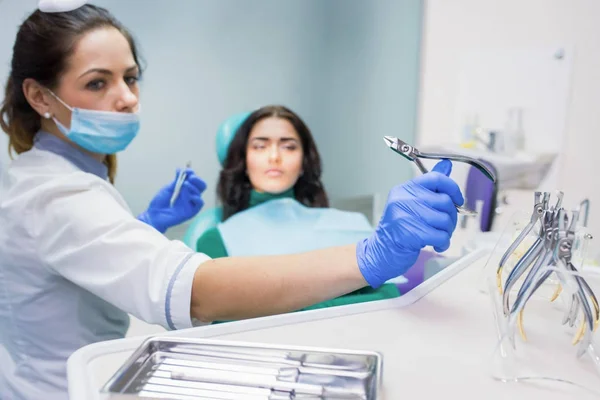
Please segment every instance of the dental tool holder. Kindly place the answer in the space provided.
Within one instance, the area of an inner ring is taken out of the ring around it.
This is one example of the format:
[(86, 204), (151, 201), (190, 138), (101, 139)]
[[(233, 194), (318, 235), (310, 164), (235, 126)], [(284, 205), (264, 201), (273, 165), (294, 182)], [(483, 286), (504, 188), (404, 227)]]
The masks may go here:
[(534, 205), (530, 212), (519, 212), (514, 215), (491, 254), (484, 269), (486, 290), (491, 302), (498, 338), (491, 365), (491, 373), (494, 378), (504, 382), (551, 381), (569, 384), (566, 390), (579, 393), (600, 395), (600, 352), (598, 348), (596, 330), (600, 316), (600, 310), (595, 296), (600, 293), (600, 274), (588, 271), (580, 265), (591, 240), (579, 220), (580, 210), (568, 211), (562, 207), (563, 192), (559, 192), (553, 196), (549, 193), (535, 192)]
[(146, 340), (131, 356), (104, 386), (102, 391), (110, 400), (163, 399), (238, 399), (251, 400), (318, 399), (377, 400), (381, 381), (382, 356), (377, 352), (283, 346), (229, 342), (205, 339), (155, 337)]

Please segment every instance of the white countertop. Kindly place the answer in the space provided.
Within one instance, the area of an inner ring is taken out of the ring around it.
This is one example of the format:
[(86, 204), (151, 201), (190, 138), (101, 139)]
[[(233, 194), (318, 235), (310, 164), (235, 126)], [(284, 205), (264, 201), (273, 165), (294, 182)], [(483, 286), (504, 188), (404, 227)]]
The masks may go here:
[[(542, 398), (546, 400), (559, 399), (592, 399), (571, 386), (546, 384), (502, 383), (491, 377), (491, 360), (497, 341), (496, 332), (489, 299), (480, 289), (484, 287), (482, 270), (487, 258), (485, 253), (477, 252), (454, 264), (408, 294), (397, 299), (332, 308), (191, 329), (161, 334), (188, 337), (210, 337), (224, 340), (377, 351), (383, 354), (383, 399), (415, 398), (420, 399), (446, 398), (449, 394), (464, 397), (491, 399), (521, 399)], [(86, 346), (72, 355), (68, 362), (70, 399), (102, 399), (98, 391), (146, 337), (134, 337)]]

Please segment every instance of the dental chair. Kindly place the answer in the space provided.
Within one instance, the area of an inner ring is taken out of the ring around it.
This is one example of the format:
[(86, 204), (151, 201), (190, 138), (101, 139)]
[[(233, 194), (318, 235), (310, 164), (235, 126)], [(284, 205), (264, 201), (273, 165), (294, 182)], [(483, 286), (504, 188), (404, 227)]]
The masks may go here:
[[(397, 286), (393, 284), (388, 284), (383, 286), (376, 291), (369, 287), (363, 288), (343, 296), (306, 307), (302, 310), (310, 310), (377, 300), (394, 297), (401, 295)], [(192, 221), (183, 238), (184, 243), (194, 250), (196, 249), (198, 239), (209, 230), (215, 228), (222, 220), (222, 207), (215, 207), (201, 211)], [(217, 156), (222, 167), (227, 157), (229, 146), (233, 138), (242, 124), (251, 113), (247, 112), (234, 115), (229, 118), (220, 125), (217, 131), (216, 138), (216, 144)], [(417, 269), (417, 275), (423, 275), (423, 268)], [(212, 323), (220, 323), (228, 321), (216, 321)]]
[[(200, 212), (192, 221), (183, 238), (183, 242), (189, 247), (195, 250), (198, 240), (204, 233), (218, 225), (222, 220), (222, 207), (214, 207)], [(245, 112), (231, 116), (220, 125), (217, 131), (216, 138), (216, 149), (219, 162), (223, 166), (226, 159), (229, 145), (241, 125), (251, 112)]]

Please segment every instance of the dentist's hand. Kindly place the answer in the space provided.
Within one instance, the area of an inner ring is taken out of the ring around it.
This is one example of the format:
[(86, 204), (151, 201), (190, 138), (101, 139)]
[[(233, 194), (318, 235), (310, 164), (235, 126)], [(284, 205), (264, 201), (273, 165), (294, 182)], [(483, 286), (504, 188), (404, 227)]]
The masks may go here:
[(176, 176), (174, 181), (161, 189), (151, 202), (147, 210), (138, 216), (138, 219), (152, 226), (159, 231), (163, 233), (169, 228), (179, 224), (193, 217), (200, 211), (204, 204), (201, 196), (206, 188), (206, 183), (196, 175), (191, 168), (185, 169), (186, 178), (181, 188), (181, 190), (172, 208), (170, 205), (170, 200), (174, 192), (180, 169), (177, 170)]
[(432, 245), (437, 252), (446, 251), (450, 245), (450, 240), (457, 223), (457, 211), (455, 205), (463, 205), (464, 199), (457, 184), (449, 177), (452, 167), (450, 160), (442, 160), (429, 173), (422, 175), (394, 188), (390, 191), (383, 215), (374, 234), (370, 237), (358, 243), (356, 252), (358, 264), (363, 277), (372, 287), (377, 288), (388, 280), (403, 274), (415, 263), (422, 248)]

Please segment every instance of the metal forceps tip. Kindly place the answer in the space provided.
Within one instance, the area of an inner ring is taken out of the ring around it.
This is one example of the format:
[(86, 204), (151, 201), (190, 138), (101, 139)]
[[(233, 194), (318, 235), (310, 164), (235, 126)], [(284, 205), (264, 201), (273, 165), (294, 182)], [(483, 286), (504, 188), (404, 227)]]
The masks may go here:
[[(424, 174), (430, 172), (423, 164), (420, 159), (425, 159), (440, 160), (447, 159), (453, 161), (466, 163), (478, 169), (487, 177), (494, 182), (496, 182), (496, 176), (488, 167), (479, 161), (473, 158), (457, 154), (433, 153), (423, 153), (414, 147), (396, 137), (388, 136), (384, 136), (384, 141), (389, 148), (398, 154), (410, 161), (414, 162), (419, 169)], [(462, 206), (456, 205), (455, 206), (459, 214), (471, 216), (476, 216), (477, 212), (468, 209)]]

